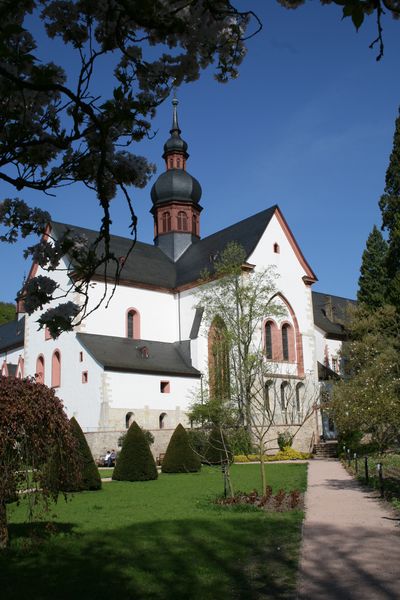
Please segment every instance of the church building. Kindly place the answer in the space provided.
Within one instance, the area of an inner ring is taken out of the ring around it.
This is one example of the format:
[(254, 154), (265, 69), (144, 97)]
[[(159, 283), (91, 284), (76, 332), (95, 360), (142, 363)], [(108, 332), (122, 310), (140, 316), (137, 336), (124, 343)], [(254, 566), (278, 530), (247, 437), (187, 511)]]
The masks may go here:
[[(348, 300), (327, 294), (313, 292), (312, 287), (317, 278), (295, 239), (279, 207), (275, 205), (204, 238), (201, 237), (201, 185), (187, 170), (188, 146), (181, 136), (177, 113), (178, 100), (174, 99), (172, 127), (163, 152), (166, 169), (157, 179), (151, 189), (151, 213), (154, 220), (154, 245), (137, 241), (130, 254), (132, 239), (111, 235), (111, 251), (124, 262), (122, 274), (108, 308), (103, 303), (72, 331), (54, 339), (37, 325), (38, 313), (30, 315), (19, 312), (16, 320), (0, 327), (0, 366), (2, 375), (16, 377), (35, 376), (38, 381), (54, 388), (58, 397), (62, 399), (69, 417), (75, 416), (86, 434), (94, 455), (99, 455), (107, 448), (116, 447), (118, 438), (133, 421), (156, 434), (155, 452), (163, 452), (176, 424), (190, 425), (186, 413), (194, 395), (201, 392), (203, 378), (207, 378), (209, 362), (209, 334), (204, 327), (196, 295), (203, 270), (212, 270), (213, 262), (231, 241), (242, 245), (246, 255), (246, 269), (262, 269), (273, 264), (279, 276), (277, 300), (285, 310), (282, 318), (266, 318), (261, 327), (266, 359), (274, 364), (274, 387), (278, 389), (282, 416), (278, 429), (285, 430), (285, 404), (289, 395), (293, 395), (299, 423), (309, 389), (320, 389), (321, 383), (340, 374), (340, 350), (344, 335), (343, 323)], [(317, 407), (319, 403), (313, 400), (315, 411), (302, 428), (297, 427), (294, 446), (307, 452), (320, 436), (334, 436), (334, 428)], [(51, 235), (56, 239), (70, 229), (86, 237), (89, 244), (96, 239), (97, 232), (79, 226), (51, 222)], [(90, 303), (94, 306), (102, 296), (106, 283), (103, 275), (93, 276)], [(53, 275), (63, 288), (67, 287), (68, 275), (64, 270)], [(40, 275), (41, 268), (34, 264), (30, 274)], [(65, 256), (64, 267), (68, 267), (69, 259)]]

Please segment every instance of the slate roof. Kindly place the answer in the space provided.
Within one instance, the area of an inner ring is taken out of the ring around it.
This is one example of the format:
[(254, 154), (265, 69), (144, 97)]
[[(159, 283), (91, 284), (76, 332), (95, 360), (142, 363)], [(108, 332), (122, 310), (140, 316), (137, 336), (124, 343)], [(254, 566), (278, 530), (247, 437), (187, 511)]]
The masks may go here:
[(356, 304), (355, 300), (312, 291), (314, 323), (327, 334), (327, 338), (341, 340), (346, 338), (346, 331), (345, 326), (348, 319), (348, 312), (350, 307)]
[(317, 363), (318, 373), (318, 377), (319, 381), (338, 380), (340, 379), (340, 376), (334, 371), (328, 367), (327, 367), (318, 361)]
[[(138, 241), (125, 262), (121, 275), (121, 282), (127, 282), (154, 286), (171, 290), (194, 282), (200, 278), (202, 272), (206, 269), (212, 273), (214, 260), (230, 241), (235, 241), (243, 246), (247, 257), (252, 253), (274, 213), (277, 206), (273, 206), (269, 208), (200, 240), (191, 245), (175, 264), (165, 253), (156, 246)], [(98, 232), (77, 226), (52, 222), (53, 234), (60, 236), (68, 230), (81, 234), (87, 237), (89, 244), (95, 241)], [(125, 257), (128, 253), (132, 243), (132, 239), (111, 235), (111, 249), (117, 257)], [(114, 273), (110, 267), (109, 276), (112, 277)], [(103, 271), (99, 271), (98, 275), (103, 275)]]
[(84, 333), (77, 333), (77, 338), (93, 357), (107, 370), (172, 375), (191, 377), (201, 377), (200, 372), (192, 366), (190, 358), (190, 342), (188, 341), (170, 343), (146, 340), (136, 340), (118, 337)]
[(0, 351), (5, 351), (14, 349), (24, 345), (24, 332), (25, 316), (23, 318), (6, 323), (0, 326)]

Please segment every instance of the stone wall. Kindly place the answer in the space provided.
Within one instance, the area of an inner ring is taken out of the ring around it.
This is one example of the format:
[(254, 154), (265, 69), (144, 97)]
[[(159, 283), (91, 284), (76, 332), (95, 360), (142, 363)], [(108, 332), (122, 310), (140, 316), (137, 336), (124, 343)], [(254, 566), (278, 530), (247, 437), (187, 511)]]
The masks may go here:
[[(105, 454), (107, 450), (118, 449), (118, 440), (121, 435), (125, 434), (127, 430), (123, 428), (123, 430), (112, 431), (108, 430), (101, 430), (93, 432), (85, 432), (85, 436), (93, 456), (95, 461)], [(159, 429), (157, 430), (150, 430), (154, 437), (154, 442), (150, 447), (153, 455), (156, 459), (160, 453), (165, 453), (166, 450), (174, 429)]]

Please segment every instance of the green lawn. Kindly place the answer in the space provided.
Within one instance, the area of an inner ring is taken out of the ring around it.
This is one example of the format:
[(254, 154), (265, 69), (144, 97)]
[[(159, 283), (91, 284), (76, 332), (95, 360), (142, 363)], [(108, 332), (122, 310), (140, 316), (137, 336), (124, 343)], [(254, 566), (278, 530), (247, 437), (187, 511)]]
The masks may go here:
[[(9, 600), (31, 598), (43, 600), (81, 599), (212, 600), (216, 598), (240, 598), (248, 600), (258, 598), (293, 599), (303, 514), (299, 511), (273, 514), (254, 509), (218, 507), (209, 501), (222, 491), (221, 473), (216, 469), (204, 468), (200, 474), (161, 475), (157, 481), (138, 483), (111, 482), (103, 484), (103, 491), (76, 494), (67, 504), (61, 500), (50, 514), (57, 527), (57, 532), (50, 533), (43, 522), (30, 527), (23, 523), (24, 513), (23, 506), (10, 505), (9, 510), (11, 546), (7, 553), (0, 554), (0, 587), (3, 597)], [(306, 464), (273, 465), (266, 466), (268, 480), (276, 492), (280, 488), (306, 490)], [(236, 489), (249, 491), (258, 485), (258, 465), (236, 465), (232, 469)]]

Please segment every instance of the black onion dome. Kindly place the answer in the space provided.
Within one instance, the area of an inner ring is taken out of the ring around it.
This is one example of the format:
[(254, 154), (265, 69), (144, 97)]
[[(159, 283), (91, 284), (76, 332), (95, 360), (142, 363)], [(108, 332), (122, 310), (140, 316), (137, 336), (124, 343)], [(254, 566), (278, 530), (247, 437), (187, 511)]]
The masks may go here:
[(154, 205), (172, 201), (180, 201), (197, 204), (200, 200), (202, 193), (201, 185), (195, 178), (185, 171), (181, 169), (169, 169), (158, 177), (151, 190), (151, 198)]
[(171, 136), (164, 145), (164, 152), (163, 157), (171, 153), (178, 152), (185, 154), (187, 159), (188, 157), (187, 151), (188, 145), (179, 135), (171, 135)]

